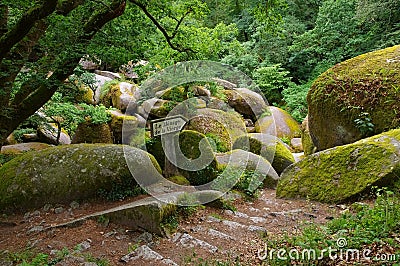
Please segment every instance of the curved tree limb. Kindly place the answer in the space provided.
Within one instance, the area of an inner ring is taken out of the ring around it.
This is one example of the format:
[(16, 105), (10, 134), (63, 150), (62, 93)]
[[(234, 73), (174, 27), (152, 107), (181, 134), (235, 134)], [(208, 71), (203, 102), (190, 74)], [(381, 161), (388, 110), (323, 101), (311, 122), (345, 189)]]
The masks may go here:
[(5, 56), (12, 48), (15, 45), (20, 41), (26, 36), (37, 21), (42, 19), (53, 13), (56, 8), (57, 4), (57, 0), (44, 0), (42, 5), (34, 7), (27, 12), (22, 17), (13, 28), (3, 35), (0, 39), (0, 63)]
[(72, 53), (66, 53), (59, 55), (58, 62), (54, 67), (54, 73), (43, 82), (38, 83), (33, 80), (28, 81), (22, 86), (27, 86), (25, 91), (30, 92), (23, 100), (18, 102), (14, 101), (0, 110), (0, 141), (0, 147), (7, 137), (20, 123), (33, 114), (49, 100), (57, 90), (62, 81), (72, 74), (74, 69), (78, 64), (80, 59), (85, 53), (86, 44), (92, 39), (99, 29), (111, 20), (123, 14), (126, 4), (126, 0), (115, 0), (109, 5), (110, 8), (103, 7), (99, 11), (94, 13), (83, 27), (83, 32), (79, 39), (79, 43), (72, 47)]
[(191, 8), (185, 13), (187, 14), (183, 15), (181, 19), (176, 22), (178, 22), (172, 35), (169, 35), (167, 31), (151, 13), (150, 13), (145, 5), (135, 0), (130, 0), (130, 2), (134, 4), (140, 8), (144, 13), (162, 33), (171, 49), (182, 53), (183, 52), (194, 52), (192, 49), (188, 48), (183, 48), (176, 45), (171, 41), (175, 38), (179, 28), (186, 16), (192, 12)]

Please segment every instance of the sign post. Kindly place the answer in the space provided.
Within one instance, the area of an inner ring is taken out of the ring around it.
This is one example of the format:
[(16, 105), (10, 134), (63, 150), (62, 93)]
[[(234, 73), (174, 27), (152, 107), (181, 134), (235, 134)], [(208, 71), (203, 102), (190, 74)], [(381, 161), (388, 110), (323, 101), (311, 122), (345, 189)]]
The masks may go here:
[(186, 118), (180, 115), (176, 115), (178, 116), (173, 116), (160, 119), (154, 120), (151, 121), (151, 132), (153, 137), (170, 133), (176, 132), (181, 130), (187, 122)]

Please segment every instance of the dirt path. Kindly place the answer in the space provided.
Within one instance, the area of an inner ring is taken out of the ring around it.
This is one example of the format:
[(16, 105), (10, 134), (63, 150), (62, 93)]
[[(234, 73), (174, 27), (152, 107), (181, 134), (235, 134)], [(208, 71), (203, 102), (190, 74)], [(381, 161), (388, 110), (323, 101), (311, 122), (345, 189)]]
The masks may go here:
[(96, 258), (105, 259), (109, 261), (111, 265), (196, 265), (203, 260), (239, 261), (243, 265), (257, 265), (261, 263), (257, 256), (257, 250), (264, 247), (263, 240), (267, 238), (275, 238), (285, 234), (293, 234), (298, 233), (304, 223), (311, 221), (315, 223), (322, 224), (335, 217), (340, 213), (341, 208), (302, 200), (287, 200), (275, 199), (275, 190), (264, 190), (256, 201), (249, 202), (239, 199), (234, 202), (235, 212), (207, 207), (200, 209), (188, 219), (180, 221), (177, 231), (168, 238), (161, 238), (145, 232), (133, 232), (112, 223), (108, 223), (107, 219), (89, 220), (76, 228), (62, 228), (50, 230), (43, 230), (46, 226), (62, 223), (99, 210), (110, 208), (128, 201), (111, 203), (103, 202), (96, 202), (64, 207), (43, 209), (23, 215), (8, 216), (0, 225), (0, 252), (7, 250), (13, 252), (26, 250), (30, 246), (41, 252), (57, 257), (57, 251), (64, 250), (68, 255), (56, 265), (96, 265), (88, 263)]

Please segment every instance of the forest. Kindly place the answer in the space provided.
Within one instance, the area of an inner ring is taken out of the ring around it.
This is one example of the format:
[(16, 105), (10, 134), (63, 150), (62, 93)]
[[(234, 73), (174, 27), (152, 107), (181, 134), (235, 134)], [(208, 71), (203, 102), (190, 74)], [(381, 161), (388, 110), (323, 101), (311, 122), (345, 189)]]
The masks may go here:
[[(86, 55), (100, 62), (101, 69), (118, 72), (121, 66), (145, 60), (150, 64), (133, 68), (139, 75), (139, 83), (151, 73), (180, 61), (199, 60), (213, 60), (236, 67), (256, 82), (270, 104), (280, 106), (289, 111), (296, 120), (301, 121), (307, 114), (306, 94), (313, 81), (322, 73), (335, 64), (367, 52), (395, 45), (399, 38), (399, 1), (310, 1), (282, 1), (278, 0), (264, 1), (126, 1), (105, 2), (100, 1), (1, 1), (1, 76), (2, 109), (0, 114), (1, 142), (22, 123), (50, 100), (56, 92), (60, 92), (54, 98), (68, 99), (77, 92), (62, 82), (73, 73), (81, 83), (91, 83), (91, 74), (77, 68), (79, 59)], [(49, 72), (53, 73), (50, 79), (45, 79)], [(65, 112), (70, 113), (67, 106)]]
[(395, 0), (23, 0), (0, 0), (0, 265), (11, 265), (152, 265), (377, 265), (398, 263), (400, 256), (400, 1)]

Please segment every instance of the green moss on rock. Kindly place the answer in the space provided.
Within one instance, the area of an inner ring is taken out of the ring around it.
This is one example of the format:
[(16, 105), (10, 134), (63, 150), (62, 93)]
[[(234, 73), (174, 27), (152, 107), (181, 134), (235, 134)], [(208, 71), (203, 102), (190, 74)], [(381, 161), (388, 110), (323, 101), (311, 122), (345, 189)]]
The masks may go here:
[(184, 128), (188, 130), (193, 130), (201, 133), (206, 135), (211, 134), (219, 138), (220, 142), (220, 148), (223, 150), (231, 150), (233, 144), (236, 139), (246, 133), (246, 129), (243, 118), (239, 114), (234, 111), (230, 111), (226, 112), (219, 110), (207, 108), (202, 109), (198, 110), (197, 115), (192, 118), (189, 124)]
[(107, 123), (101, 124), (94, 124), (89, 121), (87, 121), (78, 125), (77, 129), (73, 138), (72, 141), (73, 144), (84, 143), (107, 143), (112, 144), (113, 142), (112, 135), (110, 127)]
[(400, 130), (397, 129), (347, 145), (336, 147), (311, 155), (300, 161), (288, 167), (282, 174), (276, 192), (277, 197), (284, 198), (306, 198), (322, 202), (333, 203), (343, 202), (369, 190), (373, 186), (389, 186), (399, 180), (400, 170)]
[(225, 153), (221, 154), (217, 154), (216, 157), (218, 164), (218, 169), (224, 171), (227, 167), (231, 167), (240, 169), (244, 169), (253, 173), (254, 180), (249, 183), (249, 187), (254, 188), (255, 184), (258, 186), (262, 184), (264, 188), (275, 188), (278, 182), (279, 176), (275, 170), (269, 162), (264, 158), (260, 156), (250, 152), (238, 149)]
[(190, 185), (190, 183), (185, 177), (181, 176), (177, 175), (179, 176), (173, 176), (167, 179), (170, 181), (179, 185), (186, 185), (186, 186)]
[(290, 114), (284, 110), (273, 106), (269, 106), (268, 108), (271, 114), (266, 116), (261, 117), (255, 124), (255, 129), (257, 133), (262, 133), (276, 136), (280, 138), (287, 138), (291, 139), (300, 136), (300, 127), (296, 120), (292, 118)]
[[(145, 176), (154, 175), (162, 171), (153, 156), (144, 151), (131, 147), (120, 145), (94, 144), (79, 144), (54, 147), (39, 151), (29, 152), (6, 163), (0, 169), (0, 209), (4, 211), (23, 210), (40, 207), (48, 203), (64, 203), (94, 197), (100, 189), (106, 191), (112, 189), (114, 183), (122, 183), (128, 179), (134, 181), (126, 162), (124, 155), (131, 154), (140, 160), (140, 167), (146, 170), (141, 173)], [(151, 165), (146, 165), (148, 161)]]
[[(134, 116), (127, 115), (123, 114), (119, 111), (112, 110), (107, 112), (111, 114), (110, 130), (111, 129), (113, 141), (114, 144), (125, 144), (130, 143), (130, 139), (133, 135), (137, 134), (138, 124), (139, 124), (138, 119)], [(122, 132), (124, 127), (124, 139), (122, 138), (123, 136)], [(124, 125), (125, 122), (125, 127)]]
[(252, 133), (243, 136), (237, 139), (233, 145), (233, 149), (240, 149), (249, 151), (255, 154), (260, 155), (269, 161), (272, 165), (278, 174), (282, 173), (284, 169), (295, 162), (294, 158), (288, 147), (277, 137), (265, 134), (257, 133)]
[(304, 154), (306, 156), (311, 154), (314, 153), (315, 149), (315, 147), (311, 137), (308, 125), (308, 116), (306, 116), (306, 117), (302, 123), (301, 126), (301, 138)]
[[(177, 167), (167, 160), (164, 173), (168, 177), (175, 175), (182, 175), (193, 185), (200, 185), (205, 184), (215, 179), (218, 174), (218, 164), (215, 158), (212, 147), (208, 141), (205, 135), (195, 131), (189, 130), (184, 130), (174, 135), (174, 142), (179, 144), (179, 147), (175, 147), (176, 151), (180, 150), (185, 158), (177, 157)], [(174, 148), (166, 150), (169, 151)]]
[(400, 89), (400, 45), (361, 55), (336, 65), (321, 75), (313, 84), (308, 94), (307, 99), (309, 110), (309, 127), (314, 144), (320, 150), (351, 143), (365, 137), (354, 121), (364, 112), (369, 114), (374, 125), (374, 135), (400, 126)]

